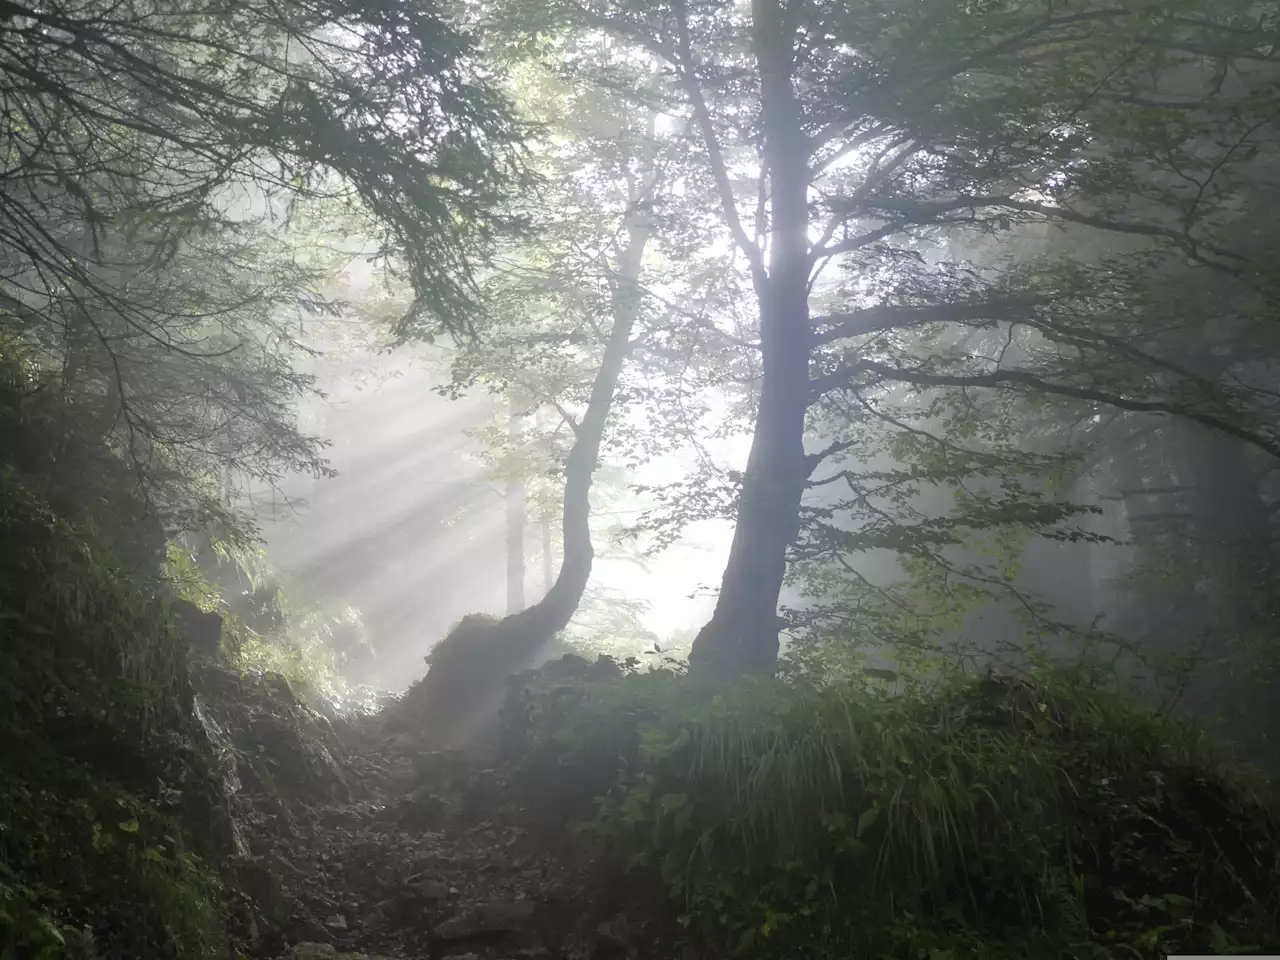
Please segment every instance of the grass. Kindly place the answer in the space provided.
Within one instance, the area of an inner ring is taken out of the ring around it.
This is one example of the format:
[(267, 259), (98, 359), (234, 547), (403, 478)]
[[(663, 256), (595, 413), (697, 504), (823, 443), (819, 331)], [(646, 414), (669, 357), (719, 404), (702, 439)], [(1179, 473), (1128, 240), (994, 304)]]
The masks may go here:
[(598, 842), (624, 855), (618, 863), (665, 885), (675, 913), (701, 947), (715, 954), (766, 957), (944, 958), (949, 957), (1147, 957), (1277, 945), (1277, 831), (1273, 815), (1192, 728), (1135, 707), (1132, 700), (1065, 674), (1046, 674), (1034, 684), (957, 679), (923, 696), (892, 699), (851, 684), (823, 687), (759, 680), (711, 698), (686, 676), (660, 672), (611, 683), (557, 684), (534, 695), (522, 781), (538, 807), (575, 813)]

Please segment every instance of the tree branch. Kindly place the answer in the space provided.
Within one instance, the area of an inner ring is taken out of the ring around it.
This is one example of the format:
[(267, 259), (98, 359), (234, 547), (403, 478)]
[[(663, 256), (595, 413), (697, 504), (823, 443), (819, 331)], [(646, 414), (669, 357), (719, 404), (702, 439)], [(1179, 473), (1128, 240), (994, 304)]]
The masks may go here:
[(697, 74), (697, 66), (688, 29), (687, 13), (683, 0), (678, 0), (674, 5), (678, 32), (679, 62), (673, 64), (693, 108), (694, 119), (701, 133), (708, 155), (708, 159), (726, 221), (736, 244), (747, 258), (754, 284), (759, 290), (767, 276), (762, 252), (746, 233), (739, 215), (729, 172)]
[(1026, 371), (999, 370), (984, 374), (953, 374), (935, 373), (920, 369), (903, 369), (870, 360), (862, 360), (846, 369), (811, 382), (814, 398), (832, 390), (841, 388), (854, 376), (862, 372), (873, 373), (887, 380), (909, 383), (926, 387), (962, 387), (1001, 388), (1019, 386), (1046, 394), (1093, 402), (1132, 411), (1159, 413), (1182, 417), (1243, 441), (1264, 451), (1280, 460), (1280, 442), (1218, 416), (1176, 403), (1167, 401), (1131, 399), (1096, 389), (1053, 383)]
[(1064, 207), (1030, 201), (1018, 200), (1008, 196), (977, 196), (939, 202), (881, 201), (879, 206), (885, 210), (906, 215), (909, 222), (926, 223), (934, 222), (941, 215), (962, 210), (976, 211), (985, 208), (1001, 208), (1092, 227), (1109, 232), (1152, 237), (1171, 241), (1203, 265), (1237, 276), (1242, 269), (1207, 259), (1200, 253), (1201, 248), (1219, 257), (1247, 264), (1247, 258), (1206, 241), (1197, 240), (1186, 231), (1149, 223), (1131, 222), (1076, 212)]
[(1008, 320), (1042, 302), (1028, 298), (1027, 300), (945, 304), (919, 306), (897, 305), (884, 305), (813, 318), (813, 325), (831, 327), (814, 334), (812, 342), (817, 346), (838, 340), (905, 327), (913, 327), (933, 323), (977, 323), (988, 326), (1002, 320)]

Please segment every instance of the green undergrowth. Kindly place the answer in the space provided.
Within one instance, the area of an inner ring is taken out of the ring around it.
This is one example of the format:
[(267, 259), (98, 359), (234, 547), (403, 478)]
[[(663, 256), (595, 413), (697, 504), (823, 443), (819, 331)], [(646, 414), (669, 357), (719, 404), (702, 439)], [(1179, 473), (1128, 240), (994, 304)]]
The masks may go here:
[(1136, 706), (1133, 700), (1064, 674), (1045, 674), (1034, 682), (958, 679), (927, 694), (893, 699), (850, 685), (821, 688), (778, 681), (754, 681), (712, 698), (679, 672), (657, 671), (616, 681), (543, 683), (527, 692), (521, 783), (533, 809), (576, 816), (592, 850), (617, 851), (611, 868), (666, 887), (675, 917), (709, 956), (918, 960), (973, 958), (1161, 958), (1166, 954), (1280, 952), (1276, 819), (1257, 791), (1218, 763), (1193, 730)]
[(0, 771), (0, 958), (200, 958), (226, 955), (219, 883), (210, 865), (225, 849), (225, 815), (212, 758), (192, 716), (185, 643), (146, 584), (131, 581), (112, 560), (99, 541), (59, 516), (6, 466), (0, 474)]
[[(178, 597), (205, 612), (217, 612), (223, 620), (223, 658), (245, 674), (260, 677), (281, 676), (306, 699), (361, 705), (363, 694), (343, 677), (341, 658), (334, 645), (344, 634), (355, 638), (352, 647), (369, 644), (359, 610), (349, 606), (337, 609), (297, 606), (290, 602), (261, 549), (213, 540), (208, 551), (236, 583), (235, 591), (215, 581), (199, 563), (189, 545), (180, 539), (167, 543), (164, 574)], [(237, 594), (254, 592), (270, 583), (276, 583), (272, 598), (279, 620), (256, 630), (237, 603)]]

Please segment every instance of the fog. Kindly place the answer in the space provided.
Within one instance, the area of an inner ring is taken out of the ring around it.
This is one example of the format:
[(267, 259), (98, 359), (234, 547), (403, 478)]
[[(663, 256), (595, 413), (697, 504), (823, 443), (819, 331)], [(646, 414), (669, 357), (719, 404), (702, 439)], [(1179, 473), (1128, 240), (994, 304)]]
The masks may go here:
[[(408, 346), (389, 352), (368, 341), (338, 354), (332, 345), (315, 360), (316, 389), (325, 396), (310, 399), (299, 412), (305, 426), (331, 444), (325, 453), (337, 476), (317, 478), (292, 475), (274, 489), (258, 488), (251, 499), (267, 556), (290, 593), (326, 610), (354, 606), (361, 614), (376, 660), (353, 679), (395, 692), (425, 673), (424, 654), (466, 613), (506, 613), (507, 526), (503, 488), (482, 459), (483, 446), (473, 433), (506, 412), (501, 398), (473, 394), (453, 401), (436, 391), (448, 378), (448, 349)], [(641, 557), (641, 545), (621, 540), (620, 533), (650, 504), (624, 488), (631, 484), (659, 484), (684, 475), (690, 458), (676, 451), (628, 473), (605, 461), (599, 473), (622, 477), (623, 489), (594, 495), (593, 532), (597, 554), (591, 588), (571, 632), (606, 646), (609, 608), (635, 610), (640, 630), (611, 644), (622, 655), (644, 652), (637, 640), (647, 635), (665, 648), (672, 637), (696, 628), (710, 613), (732, 531), (728, 522), (706, 521), (692, 525), (680, 542), (655, 557)], [(525, 599), (535, 602), (546, 590), (541, 531), (530, 515), (524, 535)], [(719, 444), (728, 464), (746, 451)], [(556, 528), (551, 569), (558, 569), (558, 532)]]

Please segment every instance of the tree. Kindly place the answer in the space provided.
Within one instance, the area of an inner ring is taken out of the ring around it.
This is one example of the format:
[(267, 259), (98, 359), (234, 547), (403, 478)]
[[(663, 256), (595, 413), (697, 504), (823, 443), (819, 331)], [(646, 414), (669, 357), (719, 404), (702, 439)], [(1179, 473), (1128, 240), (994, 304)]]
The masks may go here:
[[(1247, 5), (1216, 7), (1210, 14), (1192, 3), (1153, 13), (1137, 5), (1088, 5), (1067, 10), (1018, 4), (793, 4), (756, 0), (749, 8), (557, 3), (554, 11), (589, 29), (603, 29), (662, 63), (684, 91), (686, 114), (699, 132), (724, 223), (747, 266), (758, 302), (762, 374), (751, 450), (736, 505), (737, 528), (715, 615), (695, 643), (695, 660), (720, 674), (772, 669), (778, 648), (776, 604), (789, 550), (801, 531), (801, 502), (815, 468), (845, 447), (807, 452), (803, 442), (812, 407), (834, 393), (859, 397), (893, 382), (930, 390), (989, 390), (1019, 397), (1045, 394), (1093, 405), (1172, 414), (1270, 446), (1271, 439), (1205, 401), (1189, 402), (1184, 393), (1073, 375), (1059, 361), (1079, 345), (1079, 323), (1104, 319), (1108, 293), (1121, 301), (1124, 281), (1099, 269), (1068, 268), (1045, 280), (1026, 264), (969, 272), (922, 259), (921, 245), (1034, 224), (1061, 224), (1142, 241), (1134, 255), (1230, 275), (1241, 261), (1213, 235), (1231, 203), (1219, 185), (1242, 172), (1256, 153), (1249, 139), (1271, 121), (1267, 48), (1243, 28), (1260, 24)], [(959, 331), (1008, 330), (1025, 329), (1062, 348), (1025, 350), (1020, 368), (985, 364), (963, 348)], [(1245, 80), (1210, 97), (1209, 117), (1190, 120), (1184, 104), (1166, 99), (1170, 83), (1195, 73), (1211, 78), (1221, 61), (1243, 69)], [(907, 336), (954, 330), (956, 348), (920, 359)], [(1202, 173), (1161, 194), (1158, 175), (1181, 168)], [(1089, 335), (1115, 357), (1122, 341), (1102, 323)], [(1097, 149), (1101, 135), (1126, 129), (1124, 151)], [(844, 269), (844, 282), (821, 282), (832, 263)]]
[[(490, 624), (467, 619), (427, 655), (430, 669), (419, 690), (433, 726), (446, 740), (488, 707), (475, 701), (501, 693), (501, 679), (533, 662), (572, 620), (587, 588), (595, 555), (591, 532), (591, 491), (622, 377), (645, 306), (640, 284), (646, 251), (656, 226), (648, 207), (660, 185), (654, 166), (659, 145), (650, 119), (634, 117), (608, 101), (585, 104), (571, 119), (612, 145), (613, 154), (602, 158), (562, 150), (553, 130), (542, 145), (544, 193), (536, 198), (544, 208), (531, 214), (542, 241), (511, 247), (485, 282), (488, 308), (474, 340), (460, 343), (447, 393), (456, 396), (475, 386), (505, 394), (522, 420), (548, 407), (560, 415), (555, 430), (572, 438), (558, 467), (562, 481), (562, 560), (554, 581), (539, 601)], [(601, 178), (604, 212), (597, 209), (592, 184), (580, 189), (574, 181), (584, 174)], [(590, 253), (556, 247), (565, 237), (580, 240)], [(521, 440), (528, 447), (536, 439), (522, 429)], [(544, 431), (540, 446), (554, 451)], [(561, 190), (553, 206), (551, 189)], [(476, 658), (488, 659), (481, 669)]]
[(100, 430), (132, 466), (153, 502), (180, 526), (193, 500), (205, 519), (221, 504), (227, 471), (270, 481), (286, 470), (324, 470), (317, 440), (298, 431), (290, 407), (311, 384), (289, 366), (305, 318), (342, 307), (323, 295), (334, 258), (316, 255), (315, 239), (338, 216), (340, 233), (368, 236), (380, 255), (402, 268), (416, 295), (403, 327), (465, 330), (477, 305), (474, 272), (495, 236), (515, 223), (500, 211), (508, 188), (519, 182), (518, 130), (504, 101), (480, 70), (469, 42), (428, 5), (399, 8), (344, 2), (291, 6), (174, 3), (114, 5), (78, 2), (8, 8), (3, 29), (5, 203), (0, 215), (0, 302), (5, 328), (20, 335), (73, 394), (100, 409)]
[[(527, 526), (526, 503), (526, 485), (518, 468), (513, 464), (506, 477), (504, 495), (506, 507), (507, 561), (507, 614), (517, 613), (525, 607), (526, 560), (525, 555), (525, 531)], [(523, 434), (521, 412), (516, 398), (512, 397), (508, 399), (508, 441), (514, 456), (519, 456), (523, 443)]]

